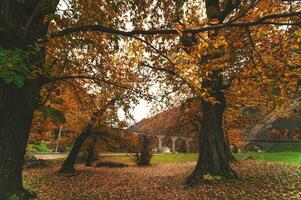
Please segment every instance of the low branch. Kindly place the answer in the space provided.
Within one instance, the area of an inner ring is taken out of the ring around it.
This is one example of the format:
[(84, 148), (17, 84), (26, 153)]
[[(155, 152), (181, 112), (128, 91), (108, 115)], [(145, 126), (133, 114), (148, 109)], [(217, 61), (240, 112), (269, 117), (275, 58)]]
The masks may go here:
[(290, 70), (301, 69), (301, 65), (298, 65), (294, 66), (290, 66), (288, 67)]
[[(81, 26), (68, 28), (62, 30), (51, 34), (52, 38), (65, 36), (73, 33), (91, 31), (123, 36), (129, 37), (137, 35), (176, 35), (180, 33), (175, 29), (156, 29), (146, 30), (140, 29), (129, 31), (120, 30), (105, 26), (101, 25), (85, 25)], [(277, 14), (273, 14), (264, 16), (256, 20), (248, 22), (239, 22), (235, 23), (229, 22), (222, 24), (193, 29), (184, 29), (182, 33), (198, 33), (213, 30), (217, 30), (225, 28), (236, 27), (246, 27), (262, 25), (280, 25), (278, 26), (287, 25), (301, 25), (301, 22), (293, 23), (282, 23), (278, 22), (268, 21), (266, 20), (270, 20), (290, 17), (299, 16), (301, 15), (301, 11), (293, 12)]]

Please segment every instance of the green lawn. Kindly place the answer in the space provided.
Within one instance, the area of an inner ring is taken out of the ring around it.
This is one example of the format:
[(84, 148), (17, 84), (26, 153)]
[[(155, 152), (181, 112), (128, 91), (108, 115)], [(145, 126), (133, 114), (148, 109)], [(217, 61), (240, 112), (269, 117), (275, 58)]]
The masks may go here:
[[(244, 153), (239, 153), (235, 154), (235, 157), (239, 160), (249, 156), (252, 156), (252, 158), (258, 160), (262, 160), (278, 162), (283, 162), (301, 165), (301, 152), (248, 152)], [(181, 153), (178, 153), (174, 154), (155, 154), (152, 160), (152, 164), (172, 163), (175, 162), (183, 162), (196, 161), (197, 159), (197, 154), (193, 153), (185, 154)], [(105, 159), (108, 160), (118, 162), (122, 162), (131, 163), (131, 159), (127, 156), (113, 156), (115, 157), (110, 157)]]
[(252, 156), (254, 159), (258, 160), (262, 160), (278, 162), (282, 162), (296, 164), (301, 165), (301, 152), (248, 152), (246, 153), (241, 153), (235, 154), (235, 157), (239, 160), (248, 156)]
[(275, 144), (270, 148), (269, 147), (268, 152), (291, 152), (289, 151), (297, 152), (301, 152), (301, 142), (282, 142)]

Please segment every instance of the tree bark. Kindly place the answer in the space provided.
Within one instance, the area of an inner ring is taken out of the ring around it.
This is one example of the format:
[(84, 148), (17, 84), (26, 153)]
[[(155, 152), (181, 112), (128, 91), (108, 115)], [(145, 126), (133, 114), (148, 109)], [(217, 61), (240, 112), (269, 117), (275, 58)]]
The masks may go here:
[(22, 196), (26, 199), (28, 195), (23, 188), (22, 181), (22, 169), (26, 147), (32, 120), (33, 114), (37, 99), (38, 94), (40, 89), (40, 85), (37, 81), (33, 81), (21, 89), (12, 84), (8, 85), (0, 81), (0, 153), (0, 199), (5, 199), (14, 194)]
[(74, 166), (79, 152), (81, 147), (85, 141), (91, 134), (92, 129), (92, 125), (90, 123), (81, 134), (77, 137), (73, 146), (68, 156), (61, 167), (59, 171), (61, 173), (74, 173), (75, 171)]
[[(215, 176), (221, 176), (227, 178), (233, 178), (237, 177), (236, 173), (230, 167), (229, 163), (233, 158), (230, 149), (229, 143), (225, 136), (223, 128), (223, 116), (226, 105), (226, 101), (223, 90), (225, 90), (223, 75), (223, 69), (216, 69), (209, 71), (211, 72), (208, 78), (203, 77), (204, 82), (202, 87), (207, 89), (211, 97), (213, 97), (220, 103), (212, 103), (206, 99), (202, 99), (202, 112), (203, 114), (201, 130), (199, 136), (199, 155), (196, 167), (191, 176), (188, 178), (186, 183), (190, 186), (195, 186), (198, 182), (202, 180), (204, 175), (209, 174)], [(234, 1), (226, 1), (226, 4), (221, 8), (221, 0), (205, 0), (206, 12), (210, 25), (212, 19), (217, 19), (218, 23), (222, 23), (227, 16), (236, 8), (240, 5), (241, 1), (240, 0)], [(209, 31), (209, 37), (215, 37), (218, 35), (218, 31), (213, 31), (211, 34)], [(208, 57), (205, 61), (201, 60), (202, 63), (215, 58), (215, 56), (219, 57), (221, 55), (215, 54), (212, 58)]]
[(90, 146), (88, 152), (88, 154), (86, 162), (86, 166), (92, 166), (93, 159), (94, 155), (94, 151), (97, 139), (95, 138), (93, 138), (92, 144)]
[(108, 107), (114, 104), (120, 97), (118, 94), (116, 97), (107, 102), (107, 104), (102, 107), (103, 108), (97, 110), (92, 114), (91, 119), (79, 136), (76, 140), (72, 148), (72, 149), (67, 158), (64, 162), (59, 171), (61, 173), (73, 173), (75, 172), (74, 165), (76, 161), (76, 159), (82, 145), (86, 139), (88, 137), (91, 135), (93, 127), (95, 126), (99, 117), (106, 111)]
[[(42, 84), (40, 76), (34, 79), (29, 79), (26, 78), (25, 85), (21, 88), (16, 87), (13, 83), (7, 84), (0, 77), (0, 166), (0, 199), (10, 199), (10, 195), (15, 195), (19, 199), (29, 199), (29, 194), (23, 189), (22, 180), (22, 170), (23, 162), (34, 110), (37, 105), (39, 94)], [(32, 52), (32, 45), (36, 43), (40, 38), (45, 38), (48, 28), (49, 23), (44, 21), (46, 16), (55, 12), (59, 0), (34, 0), (30, 1), (8, 0), (0, 0), (0, 48), (4, 50), (12, 50), (21, 49), (27, 52)], [(36, 52), (37, 55), (31, 55), (26, 62), (30, 71), (32, 65), (42, 68), (45, 56), (44, 46), (40, 45), (40, 52)]]
[(217, 79), (212, 78), (209, 83), (211, 91), (211, 95), (220, 103), (213, 103), (202, 99), (202, 113), (203, 111), (202, 125), (199, 136), (199, 155), (196, 167), (193, 172), (191, 176), (187, 180), (187, 184), (190, 186), (194, 186), (203, 180), (203, 176), (209, 174), (215, 176), (221, 176), (227, 178), (233, 178), (237, 177), (236, 173), (230, 167), (229, 163), (232, 159), (232, 155), (230, 151), (230, 147), (228, 142), (225, 136), (223, 128), (223, 116), (226, 105), (226, 100), (223, 92), (218, 86), (218, 82), (222, 82), (222, 77), (216, 77)]

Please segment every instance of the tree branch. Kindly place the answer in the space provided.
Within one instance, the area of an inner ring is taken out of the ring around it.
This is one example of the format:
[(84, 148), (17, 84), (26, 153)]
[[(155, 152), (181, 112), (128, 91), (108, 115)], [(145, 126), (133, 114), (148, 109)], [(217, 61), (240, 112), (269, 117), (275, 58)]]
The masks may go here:
[(77, 76), (67, 76), (57, 77), (53, 77), (45, 79), (44, 84), (45, 84), (57, 81), (64, 81), (72, 79), (86, 79), (98, 81), (109, 85), (113, 85), (117, 87), (119, 87), (125, 89), (130, 89), (127, 86), (119, 84), (115, 82), (112, 82), (112, 81), (100, 78), (91, 76), (79, 75)]
[[(84, 26), (73, 27), (64, 29), (58, 32), (53, 33), (49, 36), (53, 38), (65, 36), (73, 33), (91, 31), (123, 36), (129, 37), (137, 35), (176, 35), (180, 33), (175, 29), (154, 29), (146, 30), (140, 29), (129, 31), (120, 30), (105, 26), (101, 25), (82, 25)], [(262, 25), (301, 25), (301, 22), (293, 23), (282, 23), (270, 21), (266, 21), (268, 20), (284, 18), (297, 16), (301, 16), (301, 11), (293, 12), (277, 14), (273, 14), (264, 16), (256, 20), (248, 22), (241, 22), (233, 23), (229, 22), (222, 24), (193, 29), (184, 29), (182, 33), (198, 33), (207, 31), (212, 30), (217, 30), (225, 28), (238, 27), (246, 27)]]

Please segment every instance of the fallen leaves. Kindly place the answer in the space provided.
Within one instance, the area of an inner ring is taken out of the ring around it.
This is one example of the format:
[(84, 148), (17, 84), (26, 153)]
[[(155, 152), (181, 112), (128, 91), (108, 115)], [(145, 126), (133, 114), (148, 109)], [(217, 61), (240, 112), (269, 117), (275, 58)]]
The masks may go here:
[(233, 165), (240, 178), (237, 180), (218, 180), (208, 181), (193, 189), (189, 188), (184, 185), (186, 178), (192, 171), (195, 165), (195, 162), (180, 163), (153, 165), (149, 167), (141, 167), (133, 166), (121, 168), (109, 168), (105, 167), (97, 168), (92, 167), (86, 168), (82, 165), (77, 165), (77, 169), (83, 171), (78, 176), (68, 177), (58, 176), (54, 173), (58, 166), (48, 167), (50, 168), (28, 170), (24, 172), (24, 177), (27, 182), (27, 186), (38, 194), (38, 198), (43, 200), (54, 199), (94, 200), (97, 199), (160, 199), (253, 199), (273, 199), (278, 200), (297, 199), (301, 199), (301, 168), (298, 166), (260, 161), (247, 160)]

